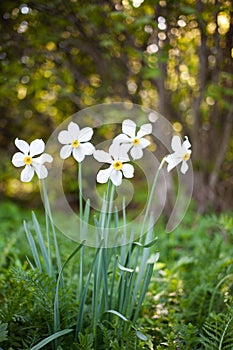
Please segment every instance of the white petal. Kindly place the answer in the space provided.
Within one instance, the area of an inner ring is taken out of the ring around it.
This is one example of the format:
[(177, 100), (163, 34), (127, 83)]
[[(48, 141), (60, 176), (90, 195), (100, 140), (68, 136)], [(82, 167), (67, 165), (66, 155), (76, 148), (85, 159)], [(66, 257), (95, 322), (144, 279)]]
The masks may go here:
[(110, 166), (109, 168), (104, 170), (100, 170), (97, 174), (97, 182), (100, 183), (106, 183), (108, 180), (112, 171), (112, 167)]
[(73, 148), (73, 153), (72, 151), (74, 159), (78, 162), (82, 162), (84, 160), (85, 156), (85, 155), (81, 147), (76, 147), (78, 148)]
[(21, 181), (24, 182), (30, 182), (33, 177), (34, 173), (34, 170), (32, 166), (30, 165), (26, 165), (24, 169), (22, 170), (21, 175)]
[(130, 160), (129, 155), (128, 157), (128, 152), (129, 150), (132, 146), (132, 144), (123, 144), (119, 146), (118, 154), (118, 158), (116, 158), (123, 162), (126, 162)]
[(45, 144), (43, 140), (41, 139), (37, 139), (33, 141), (32, 141), (30, 145), (30, 156), (32, 157), (36, 155), (41, 154), (43, 151), (44, 153), (45, 145)]
[(128, 136), (124, 134), (120, 134), (113, 139), (113, 143), (117, 142), (120, 143), (131, 143), (131, 138)]
[(148, 123), (149, 124), (143, 124), (140, 128), (137, 134), (137, 137), (140, 138), (146, 135), (151, 134), (152, 130), (152, 124)]
[(18, 152), (14, 154), (12, 158), (12, 162), (15, 167), (20, 167), (25, 165), (24, 161), (25, 155), (23, 153), (19, 152)]
[(93, 134), (93, 129), (89, 127), (84, 127), (86, 128), (81, 129), (79, 132), (77, 137), (79, 142), (86, 142), (90, 140), (92, 138)]
[(113, 170), (110, 175), (110, 178), (112, 182), (115, 186), (117, 186), (121, 185), (122, 181), (122, 172), (118, 170)]
[(48, 171), (46, 167), (42, 164), (37, 164), (33, 163), (34, 168), (39, 179), (43, 179), (47, 177), (48, 175)]
[(187, 171), (188, 170), (188, 166), (186, 161), (182, 161), (181, 170), (181, 171), (184, 175)]
[(135, 160), (139, 159), (143, 157), (143, 152), (140, 146), (141, 145), (135, 147), (131, 147), (133, 148), (130, 150), (130, 153), (133, 159)]
[(135, 137), (136, 131), (136, 126), (135, 122), (129, 119), (127, 119), (123, 121), (122, 126), (122, 132), (127, 135), (131, 137), (131, 138)]
[(86, 143), (81, 144), (80, 143), (79, 148), (83, 149), (82, 150), (85, 155), (90, 155), (94, 153), (95, 149), (95, 148), (90, 142), (86, 142)]
[(151, 142), (147, 139), (143, 138), (141, 138), (140, 141), (140, 148), (143, 149), (149, 146)]
[(68, 126), (68, 130), (72, 138), (73, 139), (77, 139), (79, 131), (80, 131), (80, 129), (77, 123), (71, 122), (70, 122)]
[(116, 142), (114, 144), (113, 142), (109, 148), (109, 153), (115, 160), (118, 159), (119, 156), (120, 144)]
[(65, 145), (61, 148), (60, 152), (60, 156), (62, 159), (66, 159), (67, 158), (71, 155), (72, 147), (71, 145)]
[(28, 155), (29, 151), (30, 148), (28, 143), (27, 142), (23, 140), (20, 140), (17, 138), (16, 137), (15, 144), (19, 150), (23, 152), (26, 155)]
[(33, 163), (35, 162), (40, 164), (44, 164), (46, 162), (51, 163), (53, 161), (53, 157), (50, 155), (46, 153), (42, 154), (42, 155), (38, 157), (33, 159)]
[(128, 178), (132, 178), (134, 175), (134, 167), (130, 164), (123, 164), (122, 169), (122, 170), (124, 177)]
[(58, 139), (61, 144), (63, 144), (68, 145), (66, 144), (71, 144), (72, 142), (75, 138), (69, 131), (65, 130), (61, 131), (58, 135)]
[(183, 145), (186, 149), (187, 150), (189, 150), (187, 149), (191, 147), (191, 142), (190, 144), (189, 140), (187, 136), (185, 136), (185, 142), (184, 140)]
[(98, 162), (109, 163), (111, 164), (112, 163), (112, 159), (109, 153), (106, 152), (102, 150), (96, 150), (93, 154), (94, 157)]
[(182, 158), (178, 157), (176, 157), (175, 152), (174, 154), (169, 155), (166, 157), (166, 161), (168, 164), (167, 169), (168, 173), (170, 171), (179, 164), (182, 160)]
[(173, 136), (171, 144), (171, 146), (173, 150), (174, 151), (178, 153), (181, 153), (182, 151), (181, 140), (179, 136), (178, 135), (174, 135), (176, 136)]

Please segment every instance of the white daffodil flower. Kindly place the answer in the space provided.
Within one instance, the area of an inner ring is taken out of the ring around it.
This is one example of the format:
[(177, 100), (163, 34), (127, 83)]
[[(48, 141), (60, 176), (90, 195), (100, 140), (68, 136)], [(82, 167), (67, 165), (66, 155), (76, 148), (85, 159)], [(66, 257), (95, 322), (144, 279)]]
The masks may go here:
[(93, 155), (97, 161), (110, 164), (110, 167), (104, 170), (100, 170), (97, 174), (97, 182), (102, 183), (106, 183), (110, 177), (113, 184), (117, 186), (121, 185), (123, 176), (126, 178), (132, 178), (134, 175), (134, 167), (130, 164), (123, 164), (126, 162), (130, 161), (128, 154), (127, 155), (128, 148), (123, 145), (120, 145), (116, 143), (111, 145), (109, 149), (109, 153), (104, 151), (100, 150), (95, 151)]
[(168, 164), (167, 169), (168, 173), (170, 171), (179, 164), (182, 163), (181, 166), (181, 171), (184, 175), (187, 172), (188, 168), (187, 162), (189, 159), (192, 151), (189, 149), (191, 146), (187, 136), (185, 136), (185, 141), (181, 145), (181, 140), (179, 136), (175, 135), (174, 137), (173, 135), (171, 146), (174, 152), (174, 153), (165, 157), (165, 160)]
[[(44, 164), (46, 162), (52, 163), (53, 157), (46, 153), (43, 153), (45, 149), (45, 144), (42, 139), (37, 139), (33, 141), (29, 145), (26, 141), (16, 138), (15, 143), (16, 147), (21, 151), (14, 154), (12, 160), (13, 165), (17, 167), (25, 166), (21, 173), (21, 182), (30, 182), (34, 175), (35, 171), (39, 179), (45, 179), (48, 175), (48, 171)], [(41, 154), (38, 158), (32, 158), (35, 156)]]
[(129, 119), (127, 119), (123, 121), (122, 126), (122, 131), (123, 133), (114, 138), (113, 143), (116, 143), (125, 144), (128, 146), (128, 150), (130, 150), (130, 154), (134, 160), (139, 159), (143, 157), (143, 149), (147, 147), (150, 143), (150, 141), (143, 137), (146, 135), (151, 134), (152, 130), (152, 124), (148, 123), (149, 124), (143, 124), (138, 131), (137, 133), (136, 130), (136, 126), (135, 122)]
[(86, 155), (91, 155), (95, 151), (95, 147), (88, 141), (92, 138), (93, 134), (93, 129), (89, 127), (86, 127), (82, 129), (79, 128), (78, 124), (74, 123), (75, 122), (70, 122), (68, 126), (68, 130), (64, 130), (59, 133), (58, 138), (59, 142), (64, 145), (60, 151), (60, 156), (63, 160), (67, 158), (72, 154), (74, 158), (77, 162), (82, 162)]

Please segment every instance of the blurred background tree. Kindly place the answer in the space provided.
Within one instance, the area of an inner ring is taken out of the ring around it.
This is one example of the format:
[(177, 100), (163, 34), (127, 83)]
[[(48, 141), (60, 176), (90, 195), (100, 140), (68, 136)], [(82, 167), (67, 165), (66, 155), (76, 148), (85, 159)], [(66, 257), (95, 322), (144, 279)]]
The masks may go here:
[(231, 0), (182, 0), (178, 2), (174, 0), (100, 0), (96, 1), (66, 0), (47, 1), (43, 0), (12, 1), (0, 2), (1, 19), (0, 58), (1, 62), (0, 109), (0, 144), (1, 154), (0, 173), (1, 177), (0, 197), (18, 197), (22, 199), (23, 193), (32, 191), (36, 185), (33, 181), (25, 187), (15, 176), (15, 171), (10, 163), (10, 157), (15, 151), (13, 140), (17, 137), (30, 141), (36, 137), (46, 139), (58, 124), (80, 109), (99, 103), (123, 101), (135, 103), (157, 110), (173, 123), (174, 132), (189, 136), (193, 145), (193, 160), (195, 175), (195, 185), (194, 194), (199, 210), (204, 211), (209, 207), (219, 210), (228, 208), (232, 205), (233, 189), (233, 139), (232, 135), (233, 113), (232, 99), (233, 93), (233, 9)]

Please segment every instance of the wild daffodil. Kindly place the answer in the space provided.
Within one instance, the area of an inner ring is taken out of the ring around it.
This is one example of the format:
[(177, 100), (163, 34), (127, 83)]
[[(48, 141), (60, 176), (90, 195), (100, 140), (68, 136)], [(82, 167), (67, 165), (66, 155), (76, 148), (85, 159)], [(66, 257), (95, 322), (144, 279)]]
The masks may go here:
[[(48, 175), (48, 171), (44, 164), (46, 162), (50, 163), (53, 161), (53, 157), (46, 153), (43, 153), (45, 149), (45, 144), (43, 140), (39, 139), (32, 141), (29, 145), (26, 141), (16, 138), (15, 143), (16, 147), (21, 151), (14, 154), (12, 160), (13, 166), (20, 167), (25, 166), (21, 173), (21, 182), (30, 182), (34, 175), (35, 171), (39, 179), (45, 179)], [(42, 154), (40, 156), (35, 158), (38, 154)]]
[(70, 122), (68, 126), (68, 130), (64, 130), (59, 133), (58, 138), (59, 142), (64, 145), (60, 151), (60, 155), (62, 159), (66, 159), (72, 154), (74, 158), (77, 162), (82, 162), (86, 155), (91, 155), (95, 151), (95, 147), (89, 142), (93, 135), (93, 129), (89, 127), (86, 127), (82, 129), (79, 128), (78, 124), (74, 123), (75, 122)]

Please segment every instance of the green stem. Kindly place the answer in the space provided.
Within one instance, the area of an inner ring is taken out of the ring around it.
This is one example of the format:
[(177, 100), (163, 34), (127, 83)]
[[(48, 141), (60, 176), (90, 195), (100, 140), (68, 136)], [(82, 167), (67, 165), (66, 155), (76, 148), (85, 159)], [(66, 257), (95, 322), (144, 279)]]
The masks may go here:
[(52, 276), (52, 269), (51, 252), (51, 246), (50, 237), (49, 222), (48, 211), (47, 209), (48, 205), (47, 201), (48, 201), (47, 195), (46, 184), (46, 180), (44, 179), (42, 180), (43, 198), (45, 207), (45, 211), (46, 229), (46, 235), (48, 247), (48, 254), (49, 268), (50, 276)]
[(82, 164), (80, 161), (78, 171), (78, 176), (79, 192), (79, 206), (80, 222), (80, 234), (81, 236), (82, 228), (83, 212), (83, 204), (82, 187)]
[(160, 172), (161, 169), (165, 162), (165, 158), (163, 158), (157, 171), (155, 175), (155, 176), (150, 193), (148, 201), (144, 218), (141, 231), (141, 235), (143, 235), (145, 229), (146, 223), (146, 222), (148, 219), (154, 194), (154, 193), (158, 179)]
[[(111, 223), (112, 211), (114, 198), (115, 188), (114, 184), (111, 185), (110, 197), (108, 203), (109, 203), (108, 208), (107, 215), (108, 213), (107, 222), (106, 230), (105, 232), (106, 246), (108, 246), (109, 235)], [(108, 201), (108, 198), (107, 199)]]
[[(80, 161), (78, 169), (78, 176), (79, 194), (79, 208), (80, 226), (80, 239), (83, 239), (82, 235), (83, 223), (83, 204), (82, 185), (82, 164)], [(81, 296), (83, 287), (83, 270), (84, 252), (84, 246), (82, 246), (80, 252), (80, 262), (79, 287), (79, 296)]]
[[(57, 271), (60, 271), (62, 266), (61, 263), (61, 259), (57, 239), (55, 227), (53, 220), (49, 202), (47, 193), (45, 180), (42, 180), (42, 183), (44, 199), (45, 208), (50, 224), (52, 229), (53, 239), (55, 250), (56, 257), (57, 263)], [(51, 249), (51, 245), (50, 240), (49, 238), (48, 245), (50, 246), (48, 246), (51, 262), (51, 270), (52, 268)], [(61, 278), (61, 283), (63, 286), (63, 281)]]

